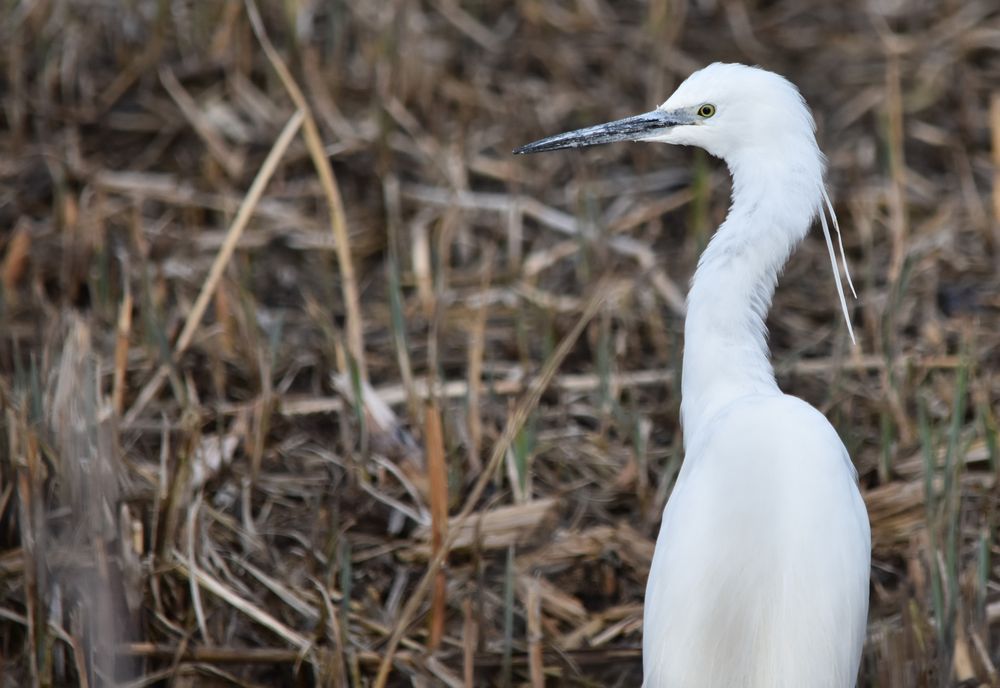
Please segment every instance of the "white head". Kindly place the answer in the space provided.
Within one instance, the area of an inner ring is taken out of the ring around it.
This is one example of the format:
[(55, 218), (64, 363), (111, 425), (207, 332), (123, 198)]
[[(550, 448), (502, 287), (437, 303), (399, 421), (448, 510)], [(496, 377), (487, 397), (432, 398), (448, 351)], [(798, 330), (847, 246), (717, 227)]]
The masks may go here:
[(749, 150), (756, 154), (774, 154), (791, 146), (810, 149), (816, 157), (820, 155), (815, 140), (815, 124), (804, 100), (795, 86), (783, 77), (763, 69), (737, 64), (715, 63), (690, 75), (657, 110), (680, 123), (643, 139), (678, 144), (699, 146), (716, 156), (731, 162), (742, 153)]
[(736, 64), (714, 63), (690, 75), (665, 102), (652, 112), (597, 126), (557, 135), (521, 147), (514, 153), (529, 153), (587, 146), (618, 141), (649, 141), (698, 146), (733, 165), (745, 154), (775, 156), (793, 145), (799, 154), (812, 153), (822, 175), (822, 157), (815, 142), (813, 118), (797, 88), (783, 77), (759, 68)]

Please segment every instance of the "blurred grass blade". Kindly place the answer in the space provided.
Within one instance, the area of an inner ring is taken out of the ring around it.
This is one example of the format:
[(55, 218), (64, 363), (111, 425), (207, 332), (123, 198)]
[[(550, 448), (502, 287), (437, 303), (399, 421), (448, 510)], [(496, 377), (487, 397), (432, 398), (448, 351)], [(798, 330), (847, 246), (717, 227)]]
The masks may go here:
[(516, 570), (515, 570), (514, 547), (510, 546), (507, 551), (503, 582), (503, 638), (501, 667), (499, 683), (502, 688), (511, 688), (512, 679), (513, 634)]
[[(448, 491), (446, 459), (440, 414), (435, 403), (430, 401), (425, 407), (425, 441), (429, 494), (429, 504), (432, 521), (432, 552), (435, 556), (440, 552), (447, 537), (448, 523)], [(439, 647), (444, 632), (446, 616), (446, 579), (443, 565), (436, 573), (431, 605), (428, 649), (431, 653)]]

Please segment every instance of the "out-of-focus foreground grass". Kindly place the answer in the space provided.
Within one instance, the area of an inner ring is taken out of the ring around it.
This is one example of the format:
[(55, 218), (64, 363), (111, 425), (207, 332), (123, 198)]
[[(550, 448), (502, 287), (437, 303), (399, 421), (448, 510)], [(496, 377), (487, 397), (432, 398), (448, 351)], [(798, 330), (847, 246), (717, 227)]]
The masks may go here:
[(815, 112), (859, 299), (850, 306), (860, 344), (849, 346), (821, 237), (811, 236), (786, 269), (768, 325), (783, 388), (814, 403), (834, 422), (855, 460), (873, 525), (872, 604), (861, 686), (1000, 685), (997, 411), (1000, 394), (1000, 9), (991, 0), (893, 1), (595, 0), (288, 2), (217, 2), (49, 0), (5, 3), (0, 20), (0, 670), (2, 685), (639, 685), (642, 592), (660, 515), (683, 456), (677, 417), (684, 289), (700, 252), (727, 208), (729, 178), (718, 162), (692, 151), (631, 144), (522, 159), (510, 149), (544, 135), (651, 109), (694, 69), (716, 60), (761, 64), (797, 82)]

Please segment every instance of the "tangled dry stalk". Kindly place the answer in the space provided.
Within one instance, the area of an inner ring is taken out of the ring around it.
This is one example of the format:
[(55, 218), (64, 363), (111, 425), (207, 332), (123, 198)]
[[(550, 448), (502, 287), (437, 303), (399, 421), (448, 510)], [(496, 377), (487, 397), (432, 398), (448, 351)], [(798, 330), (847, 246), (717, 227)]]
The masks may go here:
[(12, 685), (638, 686), (642, 594), (658, 520), (683, 456), (677, 419), (684, 285), (729, 196), (724, 168), (699, 153), (629, 145), (524, 160), (509, 149), (540, 136), (650, 109), (696, 67), (717, 60), (763, 64), (799, 83), (816, 114), (860, 298), (852, 307), (861, 345), (851, 348), (838, 315), (821, 238), (811, 237), (787, 268), (769, 325), (781, 384), (820, 407), (838, 428), (856, 460), (874, 528), (872, 608), (861, 686), (1000, 686), (1000, 570), (997, 423), (1000, 376), (1000, 9), (990, 0), (818, 2), (535, 0), (491, 4), (453, 0), (287, 3), (52, 0), (9, 4), (4, 13), (0, 181), (0, 428), (0, 684)]

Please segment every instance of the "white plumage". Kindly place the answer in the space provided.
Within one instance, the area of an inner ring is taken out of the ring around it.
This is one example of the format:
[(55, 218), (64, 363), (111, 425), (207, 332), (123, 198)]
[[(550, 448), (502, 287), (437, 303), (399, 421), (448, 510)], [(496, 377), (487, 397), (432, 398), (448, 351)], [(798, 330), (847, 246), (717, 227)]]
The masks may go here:
[(783, 394), (776, 384), (767, 349), (765, 320), (781, 268), (818, 215), (823, 223), (842, 307), (847, 311), (824, 213), (824, 159), (815, 141), (813, 118), (796, 88), (779, 75), (742, 65), (714, 64), (691, 75), (664, 104), (651, 113), (545, 139), (517, 151), (534, 152), (628, 139), (699, 146), (727, 162), (734, 180), (731, 211), (703, 253), (689, 292), (682, 380), (682, 418), (686, 449), (685, 461), (666, 508), (647, 585), (644, 614), (643, 661), (645, 688), (850, 688), (855, 685), (866, 629), (871, 532), (851, 461), (836, 432), (823, 415), (802, 400)]
[(835, 431), (821, 414), (799, 399), (778, 393), (745, 396), (726, 405), (695, 435), (690, 436), (685, 463), (665, 511), (647, 587), (644, 614), (643, 661), (646, 687), (846, 688), (854, 686), (864, 640), (868, 598), (869, 528), (864, 506), (856, 487), (852, 465)]

